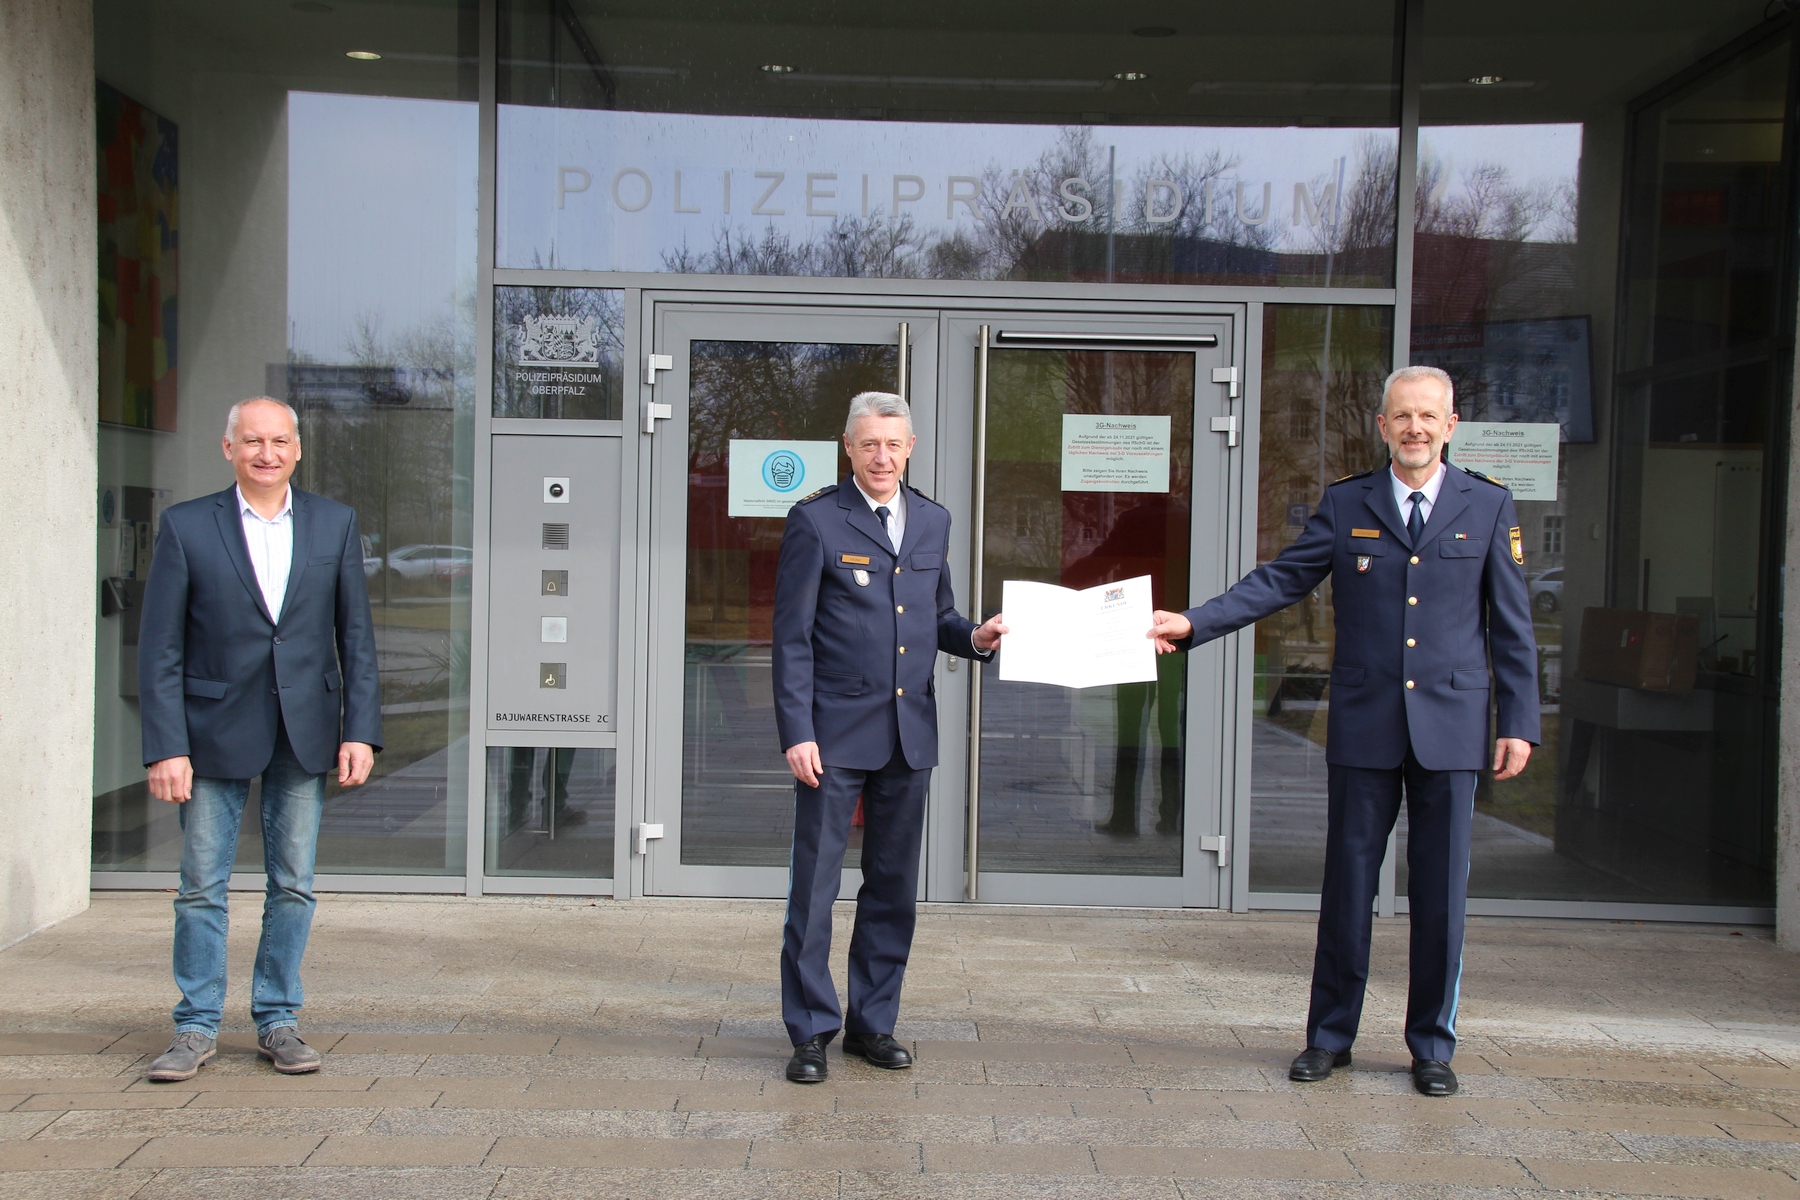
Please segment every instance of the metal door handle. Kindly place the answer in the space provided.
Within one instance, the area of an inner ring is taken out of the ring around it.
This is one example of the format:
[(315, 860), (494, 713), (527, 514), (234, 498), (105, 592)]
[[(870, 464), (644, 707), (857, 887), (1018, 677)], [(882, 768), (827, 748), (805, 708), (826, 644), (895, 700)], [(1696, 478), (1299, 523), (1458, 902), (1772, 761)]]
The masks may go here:
[(1227, 446), (1235, 448), (1238, 444), (1238, 419), (1236, 415), (1211, 418), (1211, 432), (1227, 434)]

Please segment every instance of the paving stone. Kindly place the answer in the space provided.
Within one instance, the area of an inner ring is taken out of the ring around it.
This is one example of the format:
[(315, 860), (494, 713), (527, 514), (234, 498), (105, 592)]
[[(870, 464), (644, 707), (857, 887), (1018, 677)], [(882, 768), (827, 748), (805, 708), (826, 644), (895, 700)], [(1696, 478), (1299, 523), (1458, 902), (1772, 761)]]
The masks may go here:
[(433, 1109), (395, 1109), (381, 1112), (366, 1128), (352, 1131), (384, 1136), (493, 1136), (545, 1138), (584, 1137), (635, 1138), (681, 1138), (689, 1116), (673, 1112), (618, 1111), (593, 1109), (545, 1111), (437, 1108)]
[(96, 1055), (12, 1055), (0, 1057), (0, 1080), (6, 1080), (6, 1090), (14, 1090), (13, 1080), (65, 1079), (118, 1077), (131, 1068), (131, 1058)]
[(1130, 1146), (1118, 1147), (1094, 1147), (1094, 1160), (1102, 1175), (1148, 1175), (1187, 1178), (1233, 1178), (1263, 1180), (1353, 1180), (1359, 1177), (1342, 1153), (1309, 1150), (1221, 1149)]
[(1728, 1137), (1698, 1137), (1628, 1134), (1620, 1134), (1617, 1140), (1636, 1156), (1647, 1161), (1705, 1166), (1738, 1167), (1778, 1170), (1800, 1177), (1800, 1144), (1775, 1141), (1746, 1141)]
[(1010, 1174), (1071, 1176), (1095, 1174), (1093, 1154), (1084, 1146), (1070, 1145), (972, 1144), (948, 1144), (929, 1142), (923, 1146), (923, 1169), (927, 1172), (1002, 1172)]
[(39, 1033), (0, 1033), (0, 1056), (98, 1054), (120, 1038), (118, 1033), (92, 1034), (43, 1032)]
[(152, 1138), (126, 1162), (133, 1168), (229, 1167), (259, 1167), (296, 1166), (305, 1161), (323, 1139), (305, 1136), (172, 1136)]
[(1523, 1166), (1546, 1188), (1571, 1191), (1591, 1191), (1628, 1196), (1706, 1197), (1710, 1200), (1793, 1200), (1800, 1195), (1800, 1184), (1790, 1177), (1774, 1171), (1628, 1162), (1561, 1161), (1542, 1159), (1524, 1159)]
[(1140, 1119), (1073, 1118), (997, 1118), (994, 1123), (999, 1142), (1067, 1143), (1095, 1146), (1178, 1146), (1216, 1148), (1251, 1148), (1316, 1149), (1298, 1125), (1290, 1123), (1192, 1120), (1159, 1118), (1147, 1112)]
[(557, 1044), (558, 1037), (550, 1035), (486, 1034), (359, 1033), (347, 1033), (333, 1048), (332, 1054), (357, 1055), (447, 1055), (454, 1056), (477, 1055), (548, 1055)]
[(750, 1142), (691, 1138), (501, 1136), (488, 1153), (487, 1164), (505, 1167), (611, 1167), (634, 1168), (742, 1168), (752, 1151)]
[(154, 1176), (154, 1172), (138, 1170), (100, 1169), (69, 1170), (0, 1172), (0, 1200), (129, 1200)]
[(1352, 1164), (1365, 1180), (1382, 1183), (1411, 1184), (1443, 1184), (1488, 1187), (1535, 1187), (1535, 1182), (1529, 1177), (1516, 1159), (1459, 1153), (1429, 1154), (1354, 1152), (1350, 1156)]
[[(1018, 1200), (1022, 1195), (1034, 1200), (1184, 1200), (1182, 1191), (1173, 1179), (1101, 1177), (1089, 1172), (1079, 1175), (1034, 1175), (1022, 1180), (1019, 1173), (937, 1171), (928, 1169), (926, 1174), (879, 1172), (843, 1172), (840, 1200)], [(1218, 1194), (1202, 1185), (1186, 1193), (1188, 1198)]]
[(59, 1115), (41, 1136), (71, 1139), (99, 1137), (256, 1136), (313, 1136), (315, 1140), (333, 1132), (360, 1132), (383, 1111), (376, 1107), (364, 1107), (315, 1111), (284, 1109), (259, 1110), (246, 1108), (100, 1111), (73, 1111)]
[(557, 1038), (550, 1052), (559, 1055), (574, 1055), (594, 1057), (642, 1057), (669, 1058), (698, 1056), (702, 1039), (698, 1036), (686, 1037), (639, 1037), (568, 1034)]
[(302, 1167), (271, 1169), (222, 1168), (200, 1169), (166, 1169), (158, 1172), (132, 1196), (132, 1200), (278, 1200), (344, 1200), (348, 1196), (385, 1200), (473, 1200), (491, 1195), (501, 1178), (499, 1169), (457, 1168)]
[(491, 1200), (646, 1200), (721, 1200), (836, 1200), (840, 1195), (840, 1177), (837, 1171), (797, 1171), (662, 1169), (575, 1169), (509, 1168), (492, 1192)]
[(775, 1170), (918, 1171), (921, 1167), (921, 1148), (917, 1144), (886, 1141), (838, 1141), (802, 1142), (775, 1140), (759, 1140), (752, 1144), (749, 1165), (753, 1168)]
[[(197, 1098), (194, 1092), (125, 1092), (43, 1092), (27, 1097), (14, 1107), (15, 1112), (55, 1112), (76, 1110), (181, 1108)], [(0, 1114), (0, 1132), (5, 1129), (4, 1114)]]
[(0, 1172), (31, 1171), (116, 1167), (146, 1143), (146, 1138), (113, 1137), (109, 1138), (39, 1138), (28, 1141), (0, 1141)]
[(0, 1112), (0, 1140), (9, 1139), (27, 1139), (58, 1119), (56, 1111), (47, 1112), (35, 1111)]
[(432, 1167), (480, 1165), (496, 1139), (489, 1137), (395, 1137), (335, 1134), (328, 1137), (305, 1161), (307, 1167), (333, 1166), (356, 1167)]

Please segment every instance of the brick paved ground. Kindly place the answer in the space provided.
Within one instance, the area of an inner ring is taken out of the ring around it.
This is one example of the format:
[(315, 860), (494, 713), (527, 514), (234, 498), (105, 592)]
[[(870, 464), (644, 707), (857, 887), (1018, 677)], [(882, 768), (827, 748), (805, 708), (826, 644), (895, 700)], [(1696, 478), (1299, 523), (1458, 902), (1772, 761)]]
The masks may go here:
[[(785, 1083), (774, 973), (781, 909), (765, 902), (602, 902), (329, 897), (322, 902), (308, 959), (306, 1033), (327, 1056), (320, 1076), (282, 1079), (256, 1059), (247, 1033), (227, 1035), (218, 1058), (192, 1084), (148, 1085), (140, 1075), (167, 1039), (169, 896), (103, 893), (89, 913), (0, 953), (0, 1196), (380, 1200), (387, 1197), (920, 1197), (1519, 1197), (1542, 1196), (1800, 1197), (1800, 958), (1777, 950), (1763, 930), (1485, 919), (1471, 924), (1457, 1098), (1433, 1102), (1410, 1093), (1398, 1028), (1404, 990), (1405, 922), (1378, 922), (1375, 978), (1356, 1070), (1302, 1089), (1284, 1078), (1299, 1039), (1312, 929), (1303, 917), (932, 907), (922, 919), (900, 1035), (918, 1047), (915, 1070), (890, 1074), (834, 1057), (831, 1082), (807, 1089)], [(242, 1031), (257, 898), (238, 895), (228, 1025)]]

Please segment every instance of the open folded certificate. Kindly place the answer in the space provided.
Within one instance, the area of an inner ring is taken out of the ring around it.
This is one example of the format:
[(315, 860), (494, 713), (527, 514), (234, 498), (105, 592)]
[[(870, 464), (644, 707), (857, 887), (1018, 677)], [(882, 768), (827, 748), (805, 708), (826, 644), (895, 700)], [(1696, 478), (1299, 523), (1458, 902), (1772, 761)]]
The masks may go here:
[(1147, 635), (1153, 623), (1151, 577), (1147, 575), (1077, 591), (1039, 582), (1007, 580), (1003, 585), (1002, 610), (1008, 630), (1000, 653), (999, 676), (1002, 680), (1043, 683), (1075, 688), (1157, 680), (1154, 643)]

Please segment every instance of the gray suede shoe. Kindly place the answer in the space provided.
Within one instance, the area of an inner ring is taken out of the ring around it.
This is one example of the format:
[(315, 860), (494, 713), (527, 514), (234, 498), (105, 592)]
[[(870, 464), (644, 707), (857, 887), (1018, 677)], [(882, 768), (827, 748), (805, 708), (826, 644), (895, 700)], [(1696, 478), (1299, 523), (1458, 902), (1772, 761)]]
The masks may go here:
[(148, 1080), (155, 1082), (185, 1081), (196, 1077), (201, 1066), (216, 1055), (216, 1039), (201, 1032), (187, 1031), (175, 1033), (168, 1049), (154, 1060), (147, 1075)]
[(281, 1026), (273, 1029), (258, 1038), (258, 1055), (271, 1063), (277, 1072), (285, 1074), (299, 1074), (315, 1072), (322, 1067), (322, 1059), (319, 1053), (302, 1040), (293, 1026)]

